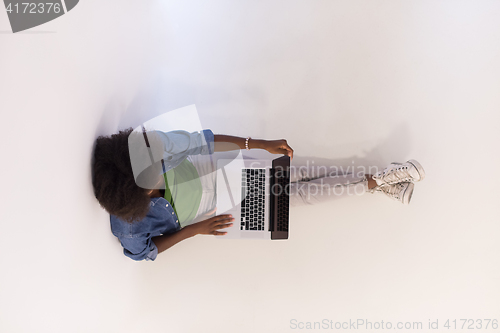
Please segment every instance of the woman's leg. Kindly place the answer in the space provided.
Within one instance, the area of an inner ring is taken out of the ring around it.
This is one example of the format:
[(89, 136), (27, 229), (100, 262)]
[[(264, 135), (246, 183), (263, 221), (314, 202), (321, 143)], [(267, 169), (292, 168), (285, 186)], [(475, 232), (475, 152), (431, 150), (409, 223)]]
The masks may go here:
[(316, 166), (300, 166), (298, 167), (292, 167), (290, 171), (290, 206), (308, 205), (332, 200), (341, 197), (357, 195), (361, 195), (378, 185), (370, 174), (355, 175), (351, 173), (343, 175), (328, 173), (326, 167)]

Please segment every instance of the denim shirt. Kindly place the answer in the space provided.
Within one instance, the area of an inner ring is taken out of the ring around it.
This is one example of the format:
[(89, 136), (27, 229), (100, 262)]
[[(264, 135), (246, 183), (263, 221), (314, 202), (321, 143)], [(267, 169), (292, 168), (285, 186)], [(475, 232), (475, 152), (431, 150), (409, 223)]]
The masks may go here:
[[(177, 217), (172, 207), (167, 200), (162, 197), (151, 198), (149, 211), (143, 220), (132, 223), (128, 223), (113, 215), (110, 215), (111, 231), (120, 241), (123, 248), (123, 253), (128, 257), (134, 260), (155, 260), (158, 253), (158, 250), (151, 237), (170, 234), (177, 232), (181, 228)], [(205, 155), (214, 153), (214, 136), (211, 130), (206, 129), (200, 132), (195, 132), (191, 133), (184, 131), (161, 132), (156, 130), (164, 143), (164, 155), (166, 172), (178, 165), (189, 155), (195, 155), (200, 154)]]

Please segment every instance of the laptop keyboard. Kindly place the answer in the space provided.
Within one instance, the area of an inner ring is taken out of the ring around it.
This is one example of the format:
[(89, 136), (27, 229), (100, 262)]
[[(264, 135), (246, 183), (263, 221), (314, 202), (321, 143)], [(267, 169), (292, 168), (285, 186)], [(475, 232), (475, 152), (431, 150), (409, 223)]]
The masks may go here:
[(265, 169), (242, 169), (242, 197), (243, 199), (241, 207), (241, 221), (240, 230), (264, 230), (265, 208)]

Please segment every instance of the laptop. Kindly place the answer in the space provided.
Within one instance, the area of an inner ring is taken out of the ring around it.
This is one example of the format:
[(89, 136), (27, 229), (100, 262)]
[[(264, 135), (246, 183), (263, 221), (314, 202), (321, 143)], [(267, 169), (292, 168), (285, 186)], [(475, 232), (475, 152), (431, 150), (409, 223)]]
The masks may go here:
[(273, 240), (288, 239), (289, 227), (289, 195), (290, 173), (290, 157), (283, 156), (273, 160), (245, 159), (218, 159), (217, 164), (216, 192), (217, 196), (217, 215), (224, 214), (231, 214), (234, 219), (233, 226), (221, 230), (228, 233), (223, 236), (216, 237), (222, 239), (268, 239)]

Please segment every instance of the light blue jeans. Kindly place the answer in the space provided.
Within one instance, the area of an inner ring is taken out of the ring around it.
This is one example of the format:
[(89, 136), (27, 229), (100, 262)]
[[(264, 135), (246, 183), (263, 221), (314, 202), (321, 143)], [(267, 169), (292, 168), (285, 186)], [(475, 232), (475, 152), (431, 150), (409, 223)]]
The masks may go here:
[(358, 196), (363, 194), (368, 191), (368, 181), (364, 175), (356, 175), (349, 173), (343, 175), (337, 174), (333, 175), (325, 174), (311, 178), (311, 168), (303, 168), (303, 173), (294, 176), (292, 171), (291, 173), (290, 194), (290, 206), (310, 205), (337, 199), (341, 197), (354, 196)]

